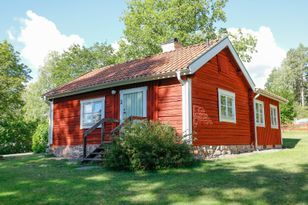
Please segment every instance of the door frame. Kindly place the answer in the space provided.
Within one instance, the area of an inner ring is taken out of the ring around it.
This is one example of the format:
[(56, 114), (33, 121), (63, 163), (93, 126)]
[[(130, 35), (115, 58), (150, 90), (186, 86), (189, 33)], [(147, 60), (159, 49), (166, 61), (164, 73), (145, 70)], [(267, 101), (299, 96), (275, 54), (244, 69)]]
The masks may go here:
[(124, 94), (127, 94), (139, 92), (143, 92), (143, 116), (141, 117), (146, 117), (147, 115), (147, 86), (142, 86), (144, 87), (139, 87), (135, 88), (127, 89), (120, 90), (120, 120), (122, 123), (124, 119), (122, 118), (124, 117), (123, 114), (123, 98)]

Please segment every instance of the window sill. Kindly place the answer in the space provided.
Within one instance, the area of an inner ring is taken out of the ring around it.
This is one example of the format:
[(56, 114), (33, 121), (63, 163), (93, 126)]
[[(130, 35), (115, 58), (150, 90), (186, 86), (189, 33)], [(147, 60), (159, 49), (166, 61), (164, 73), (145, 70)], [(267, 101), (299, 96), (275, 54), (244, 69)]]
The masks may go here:
[(265, 125), (263, 124), (256, 124), (257, 127), (261, 127), (265, 128)]
[(271, 126), (272, 129), (279, 129), (277, 125), (277, 127), (273, 126), (275, 127)]
[(236, 124), (236, 120), (230, 120), (224, 119), (220, 119), (219, 122), (233, 123)]
[[(91, 128), (93, 125), (91, 126), (86, 126), (80, 127), (80, 130), (87, 129)], [(96, 129), (101, 128), (101, 125), (96, 128)]]

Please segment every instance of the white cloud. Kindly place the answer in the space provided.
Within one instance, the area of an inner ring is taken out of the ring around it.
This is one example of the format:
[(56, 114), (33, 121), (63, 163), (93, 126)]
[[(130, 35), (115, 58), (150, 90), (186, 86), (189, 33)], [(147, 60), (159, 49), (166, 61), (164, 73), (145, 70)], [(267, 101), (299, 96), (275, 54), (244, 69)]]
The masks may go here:
[[(244, 63), (249, 72), (257, 87), (263, 88), (269, 75), (274, 67), (279, 67), (283, 59), (286, 55), (286, 51), (277, 45), (277, 43), (271, 30), (269, 27), (261, 26), (258, 31), (250, 30), (252, 29), (241, 28), (244, 33), (248, 33), (254, 35), (257, 39), (257, 43), (256, 48), (258, 52), (252, 55), (252, 59), (250, 63)], [(231, 28), (227, 30), (231, 32), (236, 32), (237, 28)]]
[(14, 37), (10, 29), (7, 33), (10, 39), (17, 39), (17, 41), (23, 45), (23, 47), (20, 52), (22, 58), (26, 60), (30, 65), (30, 67), (34, 68), (34, 72), (43, 64), (44, 60), (47, 56), (50, 51), (56, 51), (61, 52), (69, 47), (74, 44), (83, 45), (85, 40), (79, 36), (74, 34), (72, 35), (66, 35), (61, 33), (56, 26), (55, 23), (42, 16), (37, 15), (37, 14), (30, 10), (26, 12), (26, 18), (20, 19), (21, 28), (20, 32), (17, 37)]
[(12, 31), (10, 30), (8, 30), (7, 33), (9, 40), (13, 40), (11, 41), (15, 40), (15, 38)]

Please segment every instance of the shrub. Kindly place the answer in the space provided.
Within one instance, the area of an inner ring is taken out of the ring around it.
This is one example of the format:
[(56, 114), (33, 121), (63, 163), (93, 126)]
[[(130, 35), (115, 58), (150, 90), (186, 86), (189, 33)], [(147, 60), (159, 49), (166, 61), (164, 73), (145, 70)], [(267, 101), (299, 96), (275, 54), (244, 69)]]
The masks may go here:
[(31, 146), (32, 142), (31, 137), (34, 131), (36, 124), (35, 122), (29, 122), (25, 121), (22, 117), (18, 116), (13, 118), (8, 118), (2, 121), (0, 121), (0, 154), (9, 154), (27, 152), (31, 151)]
[(48, 140), (48, 123), (46, 122), (43, 122), (39, 123), (35, 131), (35, 132), (32, 137), (32, 151), (37, 153), (41, 153), (46, 151)]
[(109, 168), (120, 170), (154, 170), (172, 167), (179, 167), (191, 165), (193, 163), (194, 159), (191, 148), (191, 146), (185, 143), (181, 143), (181, 139), (176, 134), (175, 129), (168, 125), (163, 124), (159, 122), (147, 121), (143, 121), (135, 123), (130, 123), (125, 126), (123, 131), (106, 152), (105, 159), (105, 166)]

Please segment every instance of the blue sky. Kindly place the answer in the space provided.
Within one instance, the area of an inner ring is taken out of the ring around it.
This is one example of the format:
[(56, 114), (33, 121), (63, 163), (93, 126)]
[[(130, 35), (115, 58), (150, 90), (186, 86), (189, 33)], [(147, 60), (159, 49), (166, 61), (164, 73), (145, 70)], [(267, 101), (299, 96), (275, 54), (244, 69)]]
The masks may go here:
[[(89, 46), (96, 42), (105, 42), (113, 43), (121, 38), (124, 25), (120, 21), (120, 17), (126, 8), (126, 4), (124, 0), (109, 1), (89, 0), (91, 1), (73, 0), (68, 0), (64, 1), (56, 0), (50, 1), (28, 0), (26, 1), (8, 0), (1, 3), (0, 22), (0, 40), (8, 39), (16, 48), (21, 54), (23, 61), (28, 64), (33, 71), (34, 78), (36, 78), (37, 71), (46, 52), (53, 49), (59, 51), (63, 50), (73, 43)], [(257, 85), (263, 85), (272, 68), (279, 65), (287, 50), (291, 48), (297, 47), (300, 42), (308, 46), (308, 15), (306, 10), (308, 7), (308, 1), (303, 0), (291, 1), (283, 1), (273, 0), (269, 1), (261, 0), (230, 0), (225, 9), (227, 16), (227, 22), (217, 24), (227, 28), (244, 28), (244, 31), (256, 35), (259, 41), (258, 52), (254, 57), (252, 62), (246, 65), (249, 71), (252, 75)]]

